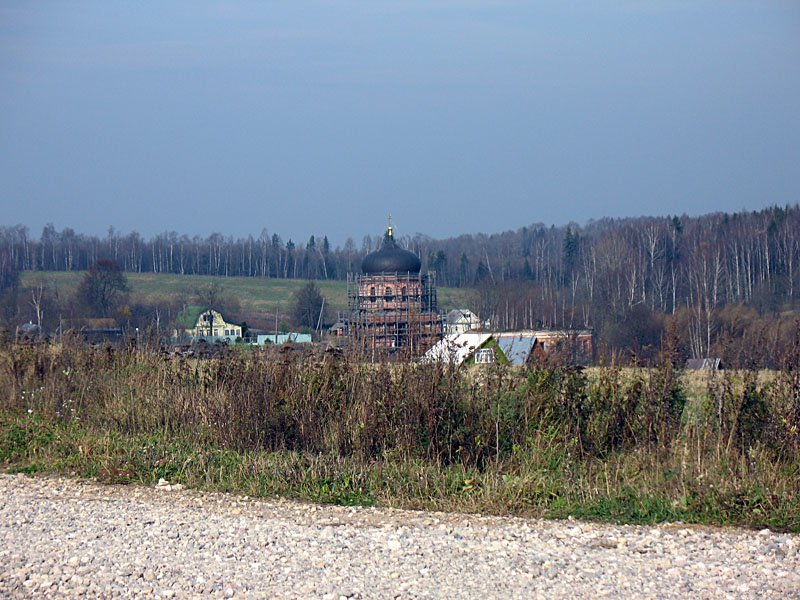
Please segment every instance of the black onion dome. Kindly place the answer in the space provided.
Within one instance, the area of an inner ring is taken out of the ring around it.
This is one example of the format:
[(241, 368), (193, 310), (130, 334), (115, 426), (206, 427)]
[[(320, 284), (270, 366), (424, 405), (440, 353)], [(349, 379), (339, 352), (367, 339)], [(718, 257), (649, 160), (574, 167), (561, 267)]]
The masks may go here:
[(420, 259), (413, 253), (407, 250), (398, 247), (393, 237), (391, 227), (385, 235), (382, 245), (380, 249), (367, 255), (362, 262), (362, 273), (367, 274), (392, 273), (419, 273), (421, 266)]

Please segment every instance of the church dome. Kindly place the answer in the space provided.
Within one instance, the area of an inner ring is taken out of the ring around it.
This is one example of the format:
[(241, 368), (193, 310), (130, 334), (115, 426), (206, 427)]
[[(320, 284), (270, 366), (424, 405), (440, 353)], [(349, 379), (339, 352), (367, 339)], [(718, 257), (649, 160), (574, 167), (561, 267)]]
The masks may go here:
[(362, 262), (362, 273), (367, 274), (394, 273), (419, 273), (421, 266), (420, 259), (413, 253), (398, 247), (393, 237), (392, 227), (388, 228), (380, 249), (367, 255)]

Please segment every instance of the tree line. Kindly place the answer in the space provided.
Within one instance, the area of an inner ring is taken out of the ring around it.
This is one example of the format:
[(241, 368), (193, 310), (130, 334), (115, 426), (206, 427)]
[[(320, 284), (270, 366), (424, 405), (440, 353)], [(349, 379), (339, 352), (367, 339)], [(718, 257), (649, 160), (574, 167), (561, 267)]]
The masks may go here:
[[(420, 255), (424, 270), (435, 271), (438, 285), (476, 288), (474, 309), (497, 329), (593, 327), (607, 348), (644, 358), (656, 351), (667, 328), (672, 327), (686, 356), (731, 355), (742, 361), (768, 360), (769, 348), (788, 339), (798, 295), (800, 252), (800, 207), (795, 205), (758, 210), (704, 215), (607, 219), (558, 227), (534, 224), (503, 233), (466, 235), (438, 240), (419, 234), (401, 237), (399, 243)], [(280, 235), (263, 230), (260, 235), (236, 239), (216, 233), (206, 238), (167, 232), (146, 239), (135, 232), (124, 234), (112, 229), (104, 237), (79, 234), (68, 228), (59, 232), (49, 224), (36, 239), (25, 226), (0, 227), (0, 286), (12, 289), (20, 271), (85, 271), (101, 260), (111, 260), (125, 272), (140, 272), (307, 279), (345, 279), (348, 272), (359, 272), (362, 257), (379, 247), (382, 235), (365, 235), (358, 247), (352, 238), (333, 248), (325, 235), (311, 235), (306, 243), (284, 242)], [(754, 347), (742, 352), (742, 344)]]

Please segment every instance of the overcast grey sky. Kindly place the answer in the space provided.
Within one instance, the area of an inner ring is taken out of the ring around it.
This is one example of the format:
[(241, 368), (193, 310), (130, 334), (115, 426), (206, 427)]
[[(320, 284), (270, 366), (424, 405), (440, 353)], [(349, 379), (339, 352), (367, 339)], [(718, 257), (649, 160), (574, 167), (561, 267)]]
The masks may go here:
[(400, 234), (423, 233), (435, 237), (513, 229), (532, 223), (561, 224), (605, 217), (729, 211), (800, 202), (800, 1), (724, 0), (581, 2), (448, 1), (138, 2), (4, 2), (0, 6), (0, 206), (3, 225), (26, 224), (37, 237), (45, 223), (103, 235), (110, 224), (122, 232), (257, 235), (264, 228), (300, 242), (326, 233), (335, 244), (381, 230), (390, 212)]

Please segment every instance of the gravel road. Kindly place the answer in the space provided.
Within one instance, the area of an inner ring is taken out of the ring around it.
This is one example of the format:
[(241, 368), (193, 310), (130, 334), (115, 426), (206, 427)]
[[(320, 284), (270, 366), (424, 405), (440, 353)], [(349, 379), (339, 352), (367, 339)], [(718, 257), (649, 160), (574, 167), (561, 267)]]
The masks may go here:
[(63, 479), (0, 475), (0, 597), (154, 597), (353, 598), (587, 598), (591, 597), (680, 598), (800, 598), (800, 536), (765, 531), (754, 532), (669, 525), (654, 527), (618, 526), (365, 508), (342, 508), (172, 489), (114, 486)]

